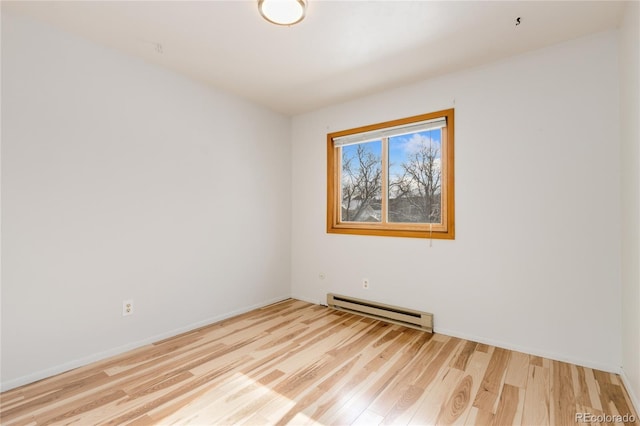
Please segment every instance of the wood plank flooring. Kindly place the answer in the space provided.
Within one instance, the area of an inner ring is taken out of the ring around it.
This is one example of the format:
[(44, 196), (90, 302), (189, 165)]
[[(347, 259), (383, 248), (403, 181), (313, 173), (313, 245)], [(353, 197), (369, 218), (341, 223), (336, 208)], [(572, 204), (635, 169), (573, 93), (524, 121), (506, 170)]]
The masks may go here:
[(438, 334), (430, 334), (295, 300), (288, 300), (87, 366), (0, 394), (0, 421), (2, 425), (93, 424), (170, 425), (277, 425), (282, 424), (369, 425), (380, 424), (431, 425), (436, 424), (527, 425), (626, 424), (613, 416), (627, 416), (627, 424), (640, 424), (620, 379), (617, 375)]

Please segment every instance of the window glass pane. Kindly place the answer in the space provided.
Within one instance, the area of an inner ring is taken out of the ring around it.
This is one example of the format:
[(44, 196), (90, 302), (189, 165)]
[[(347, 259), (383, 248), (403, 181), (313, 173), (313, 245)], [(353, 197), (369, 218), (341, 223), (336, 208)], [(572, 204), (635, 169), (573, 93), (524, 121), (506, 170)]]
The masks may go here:
[(381, 222), (381, 210), (382, 168), (381, 156), (382, 152), (382, 144), (379, 140), (370, 142), (342, 146), (341, 183), (341, 198), (342, 202), (341, 217), (342, 222)]
[(442, 175), (441, 168), (441, 128), (399, 136), (389, 137), (389, 159), (388, 222), (417, 223), (426, 223), (441, 224), (441, 207), (442, 203), (441, 184)]

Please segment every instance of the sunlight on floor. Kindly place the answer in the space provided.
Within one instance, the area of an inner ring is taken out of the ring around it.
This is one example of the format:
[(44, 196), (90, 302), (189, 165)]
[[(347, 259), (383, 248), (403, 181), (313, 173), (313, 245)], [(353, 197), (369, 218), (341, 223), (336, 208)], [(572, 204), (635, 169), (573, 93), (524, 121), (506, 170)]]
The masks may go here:
[[(162, 424), (233, 424), (248, 418), (246, 424), (275, 424), (282, 418), (295, 406), (295, 402), (279, 394), (268, 387), (241, 373), (237, 372), (229, 379), (224, 381), (222, 386), (213, 385), (211, 389), (199, 395), (189, 403), (170, 415), (162, 419)], [(321, 424), (302, 413), (298, 413), (288, 424), (305, 425), (317, 425)], [(185, 399), (190, 399), (193, 395), (187, 395)]]

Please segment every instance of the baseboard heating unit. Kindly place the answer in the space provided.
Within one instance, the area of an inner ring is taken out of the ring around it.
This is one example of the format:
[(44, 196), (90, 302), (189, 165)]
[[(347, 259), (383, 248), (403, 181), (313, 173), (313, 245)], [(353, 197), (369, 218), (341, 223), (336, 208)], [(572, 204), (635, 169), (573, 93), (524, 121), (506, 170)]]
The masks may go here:
[(432, 333), (433, 331), (433, 314), (384, 304), (330, 293), (327, 296), (327, 305), (332, 308), (339, 310), (362, 315), (384, 321), (402, 325)]

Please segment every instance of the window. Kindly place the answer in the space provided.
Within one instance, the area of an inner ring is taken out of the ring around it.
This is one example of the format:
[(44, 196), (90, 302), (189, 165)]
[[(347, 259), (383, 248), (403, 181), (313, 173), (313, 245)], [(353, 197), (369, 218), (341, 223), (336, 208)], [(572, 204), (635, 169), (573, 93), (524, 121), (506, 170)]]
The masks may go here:
[(454, 239), (454, 109), (433, 113), (327, 134), (328, 163), (327, 232), (350, 234), (428, 238)]

